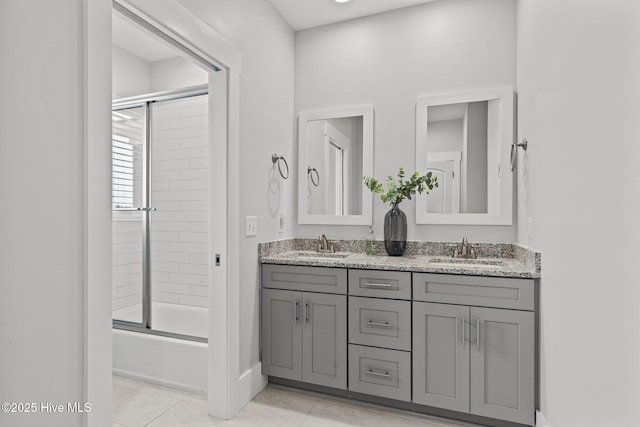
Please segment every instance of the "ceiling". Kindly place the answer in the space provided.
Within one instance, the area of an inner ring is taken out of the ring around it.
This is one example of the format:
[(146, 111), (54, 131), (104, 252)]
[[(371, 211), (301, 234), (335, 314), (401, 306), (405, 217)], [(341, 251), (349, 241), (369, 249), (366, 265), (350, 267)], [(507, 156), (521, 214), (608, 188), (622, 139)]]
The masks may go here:
[(141, 58), (150, 63), (166, 59), (174, 58), (180, 56), (177, 50), (132, 22), (117, 12), (112, 12), (112, 43), (117, 46)]
[[(346, 3), (337, 3), (333, 0), (269, 0), (276, 9), (294, 30), (300, 30), (361, 17), (420, 4), (432, 2), (437, 0), (351, 0)], [(180, 54), (174, 48), (132, 23), (114, 10), (112, 19), (113, 44), (151, 63), (157, 61), (176, 57)]]
[(296, 31), (379, 13), (424, 3), (428, 3), (437, 0), (352, 0), (346, 3), (337, 3), (333, 0), (269, 0), (272, 4), (289, 24)]

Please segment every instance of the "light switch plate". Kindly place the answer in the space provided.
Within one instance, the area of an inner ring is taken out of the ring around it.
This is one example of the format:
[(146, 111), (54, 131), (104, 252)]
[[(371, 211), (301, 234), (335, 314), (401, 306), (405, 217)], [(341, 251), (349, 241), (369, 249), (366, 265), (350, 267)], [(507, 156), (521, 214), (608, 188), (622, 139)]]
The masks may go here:
[(245, 221), (245, 236), (256, 236), (258, 231), (257, 229), (258, 225), (257, 220), (257, 216), (246, 216)]
[(278, 225), (277, 229), (278, 233), (283, 233), (285, 228), (286, 218), (285, 214), (284, 213), (280, 213), (278, 216)]
[(528, 217), (527, 226), (528, 239), (533, 239), (533, 219), (532, 217)]

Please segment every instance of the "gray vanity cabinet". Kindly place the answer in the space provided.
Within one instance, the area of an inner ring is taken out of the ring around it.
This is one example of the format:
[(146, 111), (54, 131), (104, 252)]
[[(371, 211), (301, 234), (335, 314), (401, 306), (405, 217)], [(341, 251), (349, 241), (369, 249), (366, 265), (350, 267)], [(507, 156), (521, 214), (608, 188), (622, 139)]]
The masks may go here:
[(534, 313), (530, 312), (476, 307), (470, 307), (470, 318), (475, 342), (470, 349), (471, 383), (471, 413), (487, 417), (534, 425), (535, 402), (534, 387), (535, 375), (535, 350)]
[[(513, 296), (510, 303), (505, 300), (494, 302), (500, 306), (512, 304), (532, 311), (473, 306), (475, 296), (480, 305), (485, 305), (489, 294), (499, 295), (503, 293), (502, 289), (533, 287), (533, 281), (512, 279), (466, 277), (415, 273), (414, 278), (413, 326), (413, 399), (416, 403), (534, 426), (535, 398), (535, 318), (533, 310), (533, 299), (525, 304), (519, 296), (523, 293), (504, 293)], [(447, 304), (415, 301), (417, 299), (432, 299), (431, 292), (416, 292), (416, 288), (439, 291), (432, 294), (439, 299), (447, 293)], [(458, 297), (466, 305), (455, 305)]]
[(345, 325), (347, 321), (347, 315), (346, 296), (342, 295), (319, 294), (306, 292), (302, 294), (304, 318), (302, 345), (302, 381), (325, 386), (343, 389), (347, 389), (347, 335)]
[(411, 398), (411, 272), (349, 269), (349, 276), (349, 390), (365, 394), (409, 402)]
[(468, 337), (469, 331), (469, 307), (419, 302), (413, 302), (413, 401), (417, 403), (440, 408), (463, 412), (469, 412), (470, 405), (469, 396), (469, 382), (470, 358)]
[(536, 281), (532, 279), (307, 266), (263, 264), (261, 271), (262, 294), (261, 311), (263, 373), (273, 378), (298, 381), (357, 393), (359, 398), (392, 399), (419, 412), (427, 412), (434, 408), (527, 425), (535, 425), (535, 402), (536, 382), (535, 337)]
[(263, 357), (263, 373), (269, 375), (295, 380), (302, 380), (302, 325), (300, 321), (300, 310), (301, 292), (271, 289), (262, 289), (262, 329), (263, 347), (262, 351)]
[[(347, 389), (347, 335), (345, 326), (347, 322), (347, 296), (343, 295), (267, 288), (262, 288), (262, 351), (263, 373), (271, 376), (342, 389)], [(298, 273), (315, 277), (331, 277), (334, 272), (330, 269), (304, 267), (269, 265), (268, 272), (278, 276), (287, 277), (288, 288)], [(344, 275), (346, 281), (346, 271)]]

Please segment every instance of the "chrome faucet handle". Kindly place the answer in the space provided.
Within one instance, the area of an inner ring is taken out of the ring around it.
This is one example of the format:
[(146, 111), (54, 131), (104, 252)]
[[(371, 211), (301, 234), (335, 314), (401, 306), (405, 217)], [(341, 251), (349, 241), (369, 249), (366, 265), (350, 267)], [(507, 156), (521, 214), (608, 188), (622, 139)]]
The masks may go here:
[(329, 242), (325, 234), (322, 234), (319, 238), (319, 242), (318, 247), (319, 247), (318, 251), (321, 252), (325, 251), (325, 252), (329, 250)]
[(469, 254), (470, 258), (475, 259), (477, 258), (476, 252), (474, 247), (470, 245), (470, 249)]

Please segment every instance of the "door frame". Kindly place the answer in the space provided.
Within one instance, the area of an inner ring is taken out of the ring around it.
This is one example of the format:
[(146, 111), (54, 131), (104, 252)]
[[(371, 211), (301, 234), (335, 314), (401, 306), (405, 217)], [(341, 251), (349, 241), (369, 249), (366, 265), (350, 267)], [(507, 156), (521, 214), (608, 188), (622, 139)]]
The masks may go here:
[[(208, 400), (209, 414), (215, 417), (231, 419), (250, 397), (251, 392), (240, 388), (239, 359), (239, 288), (230, 284), (239, 282), (239, 240), (232, 237), (239, 236), (239, 189), (237, 180), (227, 180), (227, 170), (239, 170), (239, 82), (241, 71), (241, 55), (238, 49), (176, 2), (163, 2), (140, 0), (113, 0), (115, 4), (127, 9), (163, 33), (182, 44), (221, 70), (209, 72), (209, 121), (210, 155), (209, 182), (217, 185), (208, 185), (209, 199), (209, 257), (209, 299)], [(226, 201), (226, 209), (219, 209), (218, 201)]]
[[(447, 200), (446, 192), (444, 194), (443, 201), (443, 206), (451, 205), (451, 213), (460, 214), (460, 203), (461, 199), (460, 195), (461, 191), (461, 181), (463, 177), (461, 175), (461, 171), (462, 151), (450, 151), (446, 152), (427, 153), (426, 168), (427, 172), (435, 170), (438, 168), (433, 167), (433, 163), (440, 162), (452, 162), (453, 177), (449, 177), (445, 175), (445, 182), (442, 183), (443, 187), (447, 186), (448, 181), (451, 185), (451, 193), (450, 200)], [(428, 199), (423, 199), (425, 202), (425, 210), (428, 205)]]

